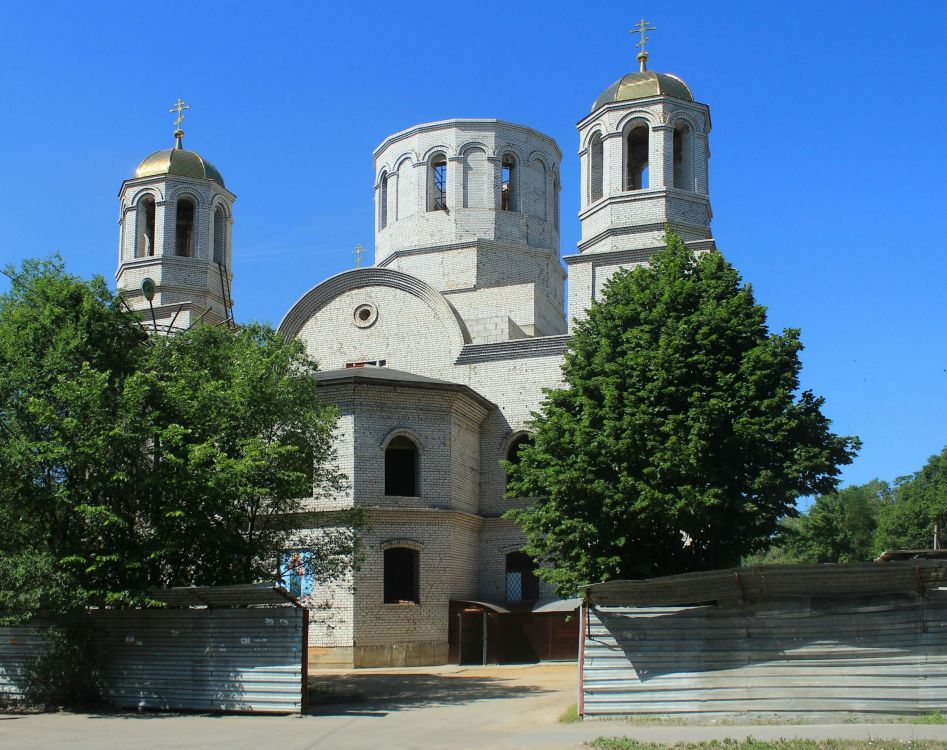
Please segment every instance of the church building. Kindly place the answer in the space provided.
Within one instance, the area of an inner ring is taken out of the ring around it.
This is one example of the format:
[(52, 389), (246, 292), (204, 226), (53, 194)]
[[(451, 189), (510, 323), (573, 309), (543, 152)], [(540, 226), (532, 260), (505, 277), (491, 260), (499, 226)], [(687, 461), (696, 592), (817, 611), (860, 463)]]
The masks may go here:
[[(643, 29), (639, 67), (602, 90), (578, 122), (581, 183), (567, 188), (581, 191), (579, 251), (560, 260), (560, 148), (552, 138), (529, 126), (492, 119), (451, 119), (419, 124), (388, 136), (374, 151), (374, 262), (318, 282), (287, 310), (278, 330), (301, 341), (318, 364), (321, 396), (339, 407), (337, 450), (349, 487), (343, 496), (310, 500), (314, 512), (354, 506), (364, 510), (363, 562), (348, 582), (311, 592), (312, 605), (332, 604), (327, 623), (315, 617), (309, 631), (311, 666), (399, 666), (576, 657), (575, 603), (558, 600), (536, 580), (520, 529), (502, 514), (529, 501), (507, 497), (502, 459), (515, 460), (531, 413), (540, 406), (543, 389), (560, 385), (562, 359), (574, 321), (581, 318), (615, 270), (643, 263), (661, 244), (668, 224), (697, 251), (713, 248), (708, 183), (710, 113), (678, 76), (648, 71)], [(200, 155), (184, 149), (179, 123), (175, 147), (149, 155), (121, 188), (121, 235), (116, 286), (128, 303), (160, 331), (231, 320), (231, 221), (234, 199), (219, 171)]]

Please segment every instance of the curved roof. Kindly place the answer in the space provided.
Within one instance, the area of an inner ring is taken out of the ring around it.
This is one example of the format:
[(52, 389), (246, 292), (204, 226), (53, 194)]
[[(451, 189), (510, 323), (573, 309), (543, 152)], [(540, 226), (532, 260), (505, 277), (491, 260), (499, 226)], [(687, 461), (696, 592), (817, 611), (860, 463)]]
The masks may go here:
[(611, 103), (636, 100), (660, 95), (672, 97), (686, 101), (694, 101), (693, 95), (686, 83), (675, 75), (659, 73), (652, 71), (641, 71), (627, 74), (604, 90), (595, 101), (592, 107), (592, 111)]
[(209, 162), (195, 152), (178, 148), (171, 148), (158, 151), (151, 154), (142, 161), (136, 170), (135, 178), (169, 174), (201, 179), (207, 179), (215, 182), (222, 187), (226, 186), (219, 171)]
[(289, 338), (295, 338), (310, 319), (334, 299), (347, 291), (373, 286), (391, 287), (421, 299), (449, 327), (455, 348), (458, 353), (465, 344), (470, 342), (470, 336), (462, 319), (442, 294), (423, 281), (409, 274), (391, 269), (372, 266), (345, 271), (327, 279), (309, 290), (291, 307), (278, 326), (278, 330)]

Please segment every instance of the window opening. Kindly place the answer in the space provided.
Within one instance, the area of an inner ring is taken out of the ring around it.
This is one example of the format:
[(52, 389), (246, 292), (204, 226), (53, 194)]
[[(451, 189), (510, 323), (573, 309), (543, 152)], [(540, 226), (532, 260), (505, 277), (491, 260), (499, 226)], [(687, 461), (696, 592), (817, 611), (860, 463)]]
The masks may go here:
[(438, 156), (431, 162), (431, 171), (432, 189), (431, 202), (429, 210), (447, 210), (447, 195), (446, 191), (447, 183), (447, 163), (446, 158), (442, 156)]
[(384, 228), (387, 226), (388, 214), (388, 177), (387, 172), (383, 172), (380, 179), (379, 218), (379, 228)]
[(414, 497), (418, 496), (418, 470), (419, 458), (417, 446), (412, 440), (404, 436), (398, 436), (391, 440), (385, 451), (385, 496), (397, 496)]
[(182, 257), (191, 257), (193, 253), (194, 207), (193, 202), (184, 198), (180, 198), (177, 203), (176, 218), (176, 237), (175, 254)]
[(590, 202), (594, 202), (601, 199), (603, 195), (604, 171), (603, 167), (604, 155), (603, 142), (601, 134), (597, 132), (593, 136), (590, 147)]
[(648, 189), (648, 161), (649, 139), (648, 127), (638, 126), (629, 131), (626, 141), (626, 190)]
[(386, 366), (386, 359), (378, 359), (376, 360), (372, 360), (358, 361), (345, 363), (344, 367), (347, 368), (380, 367)]
[(506, 595), (507, 601), (533, 601), (539, 599), (539, 580), (535, 573), (535, 564), (528, 554), (521, 551), (506, 554)]
[(226, 261), (226, 235), (227, 231), (226, 224), (226, 215), (223, 207), (218, 207), (214, 213), (214, 261), (220, 265), (224, 265)]
[(507, 211), (516, 211), (515, 203), (514, 184), (515, 161), (512, 156), (508, 155), (503, 157), (501, 169), (501, 209)]
[[(529, 435), (524, 434), (515, 438), (510, 444), (507, 450), (506, 460), (513, 465), (517, 465), (521, 462), (520, 449), (525, 445), (533, 444)], [(507, 481), (509, 483), (509, 477)]]
[(135, 251), (135, 257), (149, 257), (155, 254), (154, 242), (155, 238), (156, 206), (154, 199), (150, 197), (144, 197), (138, 205), (137, 214), (137, 223), (138, 227)]
[(680, 126), (673, 131), (673, 186), (680, 189), (688, 189), (687, 180), (688, 165), (685, 160), (685, 145), (688, 133), (687, 126)]
[(392, 547), (384, 551), (384, 603), (389, 604), (409, 603), (420, 604), (419, 589), (419, 554), (417, 550), (403, 547)]

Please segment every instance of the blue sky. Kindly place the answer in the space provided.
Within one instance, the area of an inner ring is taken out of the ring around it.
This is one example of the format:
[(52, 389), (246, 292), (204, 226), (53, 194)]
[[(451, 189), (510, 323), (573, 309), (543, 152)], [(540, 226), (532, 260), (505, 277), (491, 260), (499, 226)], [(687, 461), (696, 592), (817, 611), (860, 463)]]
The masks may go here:
[(562, 149), (562, 253), (572, 253), (578, 238), (577, 123), (602, 89), (635, 66), (633, 40), (626, 32), (642, 15), (652, 22), (650, 68), (681, 75), (712, 112), (711, 196), (717, 245), (752, 284), (773, 328), (800, 327), (805, 345), (803, 386), (823, 395), (836, 431), (863, 437), (863, 453), (844, 473), (845, 484), (909, 474), (947, 443), (947, 255), (942, 237), (947, 195), (947, 56), (947, 3), (798, 2), (794, 3), (680, 2), (483, 2), (472, 3), (189, 3), (172, 6), (122, 3), (19, 3), (5, 8), (0, 53), (0, 166), (0, 262), (60, 253), (75, 274), (113, 276), (116, 260), (119, 184), (149, 152), (172, 145), (171, 105), (179, 95), (188, 102), (185, 145), (213, 161), (237, 196), (234, 231), (236, 319), (277, 321), (312, 284), (353, 265), (354, 244), (372, 245), (372, 150), (386, 135), (419, 122), (454, 117), (496, 117), (530, 125), (556, 138)]

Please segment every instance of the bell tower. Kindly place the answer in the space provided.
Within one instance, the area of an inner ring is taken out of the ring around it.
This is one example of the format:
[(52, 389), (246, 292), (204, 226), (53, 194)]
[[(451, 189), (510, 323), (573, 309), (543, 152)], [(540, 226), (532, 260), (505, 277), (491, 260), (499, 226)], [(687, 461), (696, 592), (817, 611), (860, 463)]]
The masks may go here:
[(629, 73), (605, 89), (594, 102), (590, 113), (578, 123), (580, 142), (581, 189), (580, 204), (581, 239), (578, 245), (579, 253), (564, 258), (569, 268), (569, 319), (583, 319), (593, 300), (600, 299), (603, 285), (617, 269), (645, 262), (662, 244), (667, 224), (697, 251), (714, 247), (710, 227), (712, 215), (708, 190), (708, 136), (711, 125), (709, 107), (695, 101), (688, 84), (674, 75), (647, 70), (646, 32), (655, 28), (642, 19), (631, 33), (639, 35), (638, 71)]
[(117, 289), (130, 308), (142, 314), (143, 323), (159, 332), (188, 328), (199, 320), (211, 324), (232, 321), (232, 300), (230, 296), (232, 259), (231, 237), (232, 209), (236, 196), (227, 190), (220, 172), (197, 153), (184, 149), (181, 125), (187, 105), (179, 99), (170, 111), (175, 114), (175, 147), (154, 152), (140, 163), (133, 177), (124, 181), (120, 190), (120, 234), (118, 268), (116, 274)]

